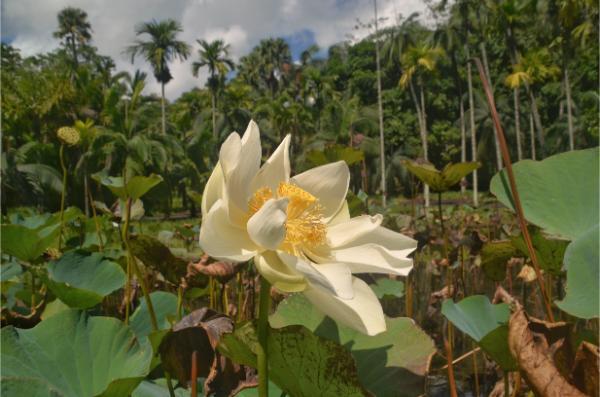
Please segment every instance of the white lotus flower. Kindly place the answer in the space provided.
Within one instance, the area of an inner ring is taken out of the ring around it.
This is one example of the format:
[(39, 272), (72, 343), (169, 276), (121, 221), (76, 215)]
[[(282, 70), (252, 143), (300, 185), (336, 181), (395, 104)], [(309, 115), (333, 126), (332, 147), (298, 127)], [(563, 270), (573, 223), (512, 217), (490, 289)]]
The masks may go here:
[(200, 245), (207, 254), (218, 259), (241, 262), (253, 258), (258, 271), (276, 288), (284, 292), (302, 292), (317, 308), (337, 321), (369, 335), (374, 335), (386, 330), (382, 308), (376, 296), (366, 283), (351, 274), (365, 272), (407, 275), (412, 268), (412, 260), (407, 257), (416, 247), (416, 242), (412, 239), (383, 227), (381, 215), (350, 218), (346, 198), (350, 178), (348, 166), (342, 161), (314, 168), (290, 178), (289, 134), (262, 167), (260, 138), (257, 124), (252, 120), (242, 138), (233, 132), (222, 145), (218, 163), (208, 181), (202, 199), (202, 224), (200, 234)]

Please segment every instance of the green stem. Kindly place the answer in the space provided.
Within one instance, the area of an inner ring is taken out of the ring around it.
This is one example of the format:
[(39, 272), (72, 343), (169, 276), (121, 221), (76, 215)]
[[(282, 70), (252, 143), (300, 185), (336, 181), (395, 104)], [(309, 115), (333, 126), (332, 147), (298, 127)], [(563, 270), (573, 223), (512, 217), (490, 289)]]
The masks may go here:
[(446, 237), (445, 236), (445, 231), (443, 218), (442, 203), (442, 192), (438, 192), (438, 205), (439, 217), (441, 228), (441, 230), (442, 236)]
[(183, 289), (180, 284), (180, 286), (178, 288), (177, 303), (177, 307), (176, 311), (177, 321), (180, 321), (182, 316), (181, 309), (182, 311), (183, 297)]
[(258, 338), (259, 344), (257, 353), (258, 375), (258, 391), (259, 397), (268, 397), (268, 334), (269, 330), (268, 319), (270, 304), (270, 283), (265, 278), (261, 277), (260, 293), (259, 300)]
[(155, 313), (152, 302), (149, 296), (149, 291), (140, 269), (135, 260), (132, 256), (131, 260), (132, 268), (140, 284), (147, 306), (149, 312), (152, 325), (153, 331), (159, 331), (157, 319)]
[(63, 172), (62, 185), (61, 203), (60, 212), (60, 230), (59, 235), (58, 250), (60, 251), (62, 247), (62, 239), (64, 224), (64, 210), (65, 204), (66, 190), (67, 170), (64, 161), (64, 144), (61, 144), (60, 148), (59, 153), (60, 164)]
[[(158, 331), (159, 329), (157, 320), (153, 305), (149, 295), (149, 291), (146, 282), (136, 261), (131, 252), (128, 239), (129, 235), (129, 228), (132, 200), (132, 199), (128, 197), (126, 208), (125, 224), (122, 233), (123, 242), (124, 242), (127, 254), (128, 268), (128, 286), (130, 285), (131, 277), (131, 268), (136, 276), (141, 287), (150, 317), (152, 327), (153, 331)], [(171, 379), (169, 373), (165, 371), (165, 375), (170, 396), (171, 397), (175, 397), (175, 395)], [(130, 294), (127, 293), (126, 321), (128, 321), (129, 308), (130, 304), (129, 300)]]
[(126, 303), (125, 314), (125, 324), (129, 324), (129, 318), (131, 302), (130, 303), (131, 290), (130, 292), (131, 284), (131, 255), (129, 254), (128, 233), (129, 228), (130, 216), (131, 201), (129, 198), (126, 203), (125, 214), (125, 222), (123, 227), (121, 230), (121, 237), (127, 253), (127, 270), (127, 278), (125, 292), (125, 299)]
[(97, 236), (99, 240), (99, 249), (101, 253), (103, 250), (103, 243), (99, 222), (98, 222), (96, 209), (91, 191), (92, 190), (88, 190), (88, 195), (90, 202), (90, 203), (92, 210), (92, 214), (95, 226)]
[(237, 322), (240, 322), (242, 320), (243, 293), (243, 284), (242, 271), (240, 271), (237, 275)]

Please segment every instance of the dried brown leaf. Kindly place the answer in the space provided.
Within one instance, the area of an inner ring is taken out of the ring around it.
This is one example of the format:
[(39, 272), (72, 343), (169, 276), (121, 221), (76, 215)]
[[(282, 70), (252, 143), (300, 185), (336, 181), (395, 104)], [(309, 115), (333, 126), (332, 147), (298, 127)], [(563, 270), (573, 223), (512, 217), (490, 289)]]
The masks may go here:
[(600, 352), (599, 347), (584, 341), (579, 347), (575, 356), (575, 361), (572, 374), (574, 382), (580, 390), (584, 391), (587, 395), (597, 397), (600, 393), (599, 377), (600, 371), (599, 365), (600, 359)]
[(192, 270), (210, 277), (216, 277), (220, 283), (227, 283), (230, 279), (234, 277), (237, 272), (239, 268), (235, 264), (231, 262), (219, 261), (207, 263), (204, 256), (200, 262), (189, 264)]
[(253, 369), (236, 364), (221, 355), (216, 349), (222, 334), (233, 332), (233, 322), (229, 317), (206, 308), (202, 308), (191, 313), (175, 325), (170, 333), (165, 336), (159, 348), (162, 362), (166, 370), (178, 379), (181, 383), (186, 384), (190, 381), (192, 365), (192, 353), (196, 351), (197, 376), (206, 378), (204, 386), (205, 393), (217, 396), (233, 396), (241, 390), (248, 387), (255, 387), (257, 383), (256, 373)]
[(522, 308), (518, 307), (509, 320), (509, 346), (511, 353), (517, 361), (522, 374), (536, 395), (546, 397), (574, 397), (585, 396), (582, 392), (568, 382), (558, 369), (554, 359), (555, 354), (565, 345), (564, 341), (568, 331), (568, 325), (564, 323), (548, 323), (537, 320), (530, 320)]

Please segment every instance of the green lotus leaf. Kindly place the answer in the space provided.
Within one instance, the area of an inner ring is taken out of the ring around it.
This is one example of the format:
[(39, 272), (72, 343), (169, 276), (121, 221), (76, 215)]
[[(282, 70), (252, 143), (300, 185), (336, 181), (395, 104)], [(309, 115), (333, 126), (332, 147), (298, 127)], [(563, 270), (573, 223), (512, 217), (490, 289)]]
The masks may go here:
[[(595, 226), (599, 224), (599, 210), (598, 206), (599, 184), (599, 152), (598, 148), (584, 150), (572, 151), (552, 156), (541, 161), (523, 160), (513, 165), (516, 183), (525, 216), (527, 220), (544, 229), (547, 233), (571, 240), (575, 239)], [(513, 201), (506, 172), (505, 169), (492, 178), (490, 189), (500, 202), (514, 210)]]
[(473, 295), (455, 304), (451, 299), (445, 300), (442, 305), (442, 314), (460, 330), (468, 335), (493, 359), (505, 370), (516, 370), (517, 366), (510, 352), (508, 345), (508, 323), (510, 312), (508, 305), (504, 303), (493, 305), (486, 296), (478, 295)]
[(402, 281), (384, 277), (377, 279), (375, 284), (369, 285), (375, 293), (378, 299), (401, 298), (404, 294), (404, 284)]
[[(597, 299), (600, 289), (598, 277), (592, 276), (598, 274), (598, 243), (591, 241), (600, 223), (598, 203), (599, 187), (599, 148), (565, 152), (537, 162), (529, 160), (520, 161), (514, 165), (515, 180), (526, 220), (544, 229), (545, 232), (572, 241), (565, 250), (564, 267), (567, 271), (567, 294), (564, 301), (557, 303), (560, 308), (575, 316), (589, 318), (600, 316), (600, 309)], [(504, 205), (514, 210), (514, 204), (506, 173), (502, 171), (493, 177), (490, 189)], [(578, 291), (581, 285), (585, 290)]]
[(43, 321), (30, 330), (19, 329), (9, 326), (0, 330), (2, 346), (1, 358), (2, 362), (1, 385), (2, 394), (8, 396), (53, 396), (68, 397), (97, 396), (124, 397), (129, 395), (147, 374), (153, 350), (147, 342), (141, 342), (130, 329), (117, 319), (106, 317), (92, 317), (75, 310), (69, 310), (57, 314)]
[[(360, 384), (355, 362), (347, 350), (335, 342), (319, 337), (304, 327), (296, 325), (270, 330), (268, 340), (269, 376), (271, 381), (278, 386), (289, 395), (299, 397), (311, 397), (315, 396), (330, 397), (344, 396), (351, 397), (366, 396), (367, 393)], [(257, 364), (256, 352), (258, 351), (258, 342), (256, 330), (252, 323), (246, 323), (230, 334), (223, 335), (218, 348), (220, 352), (236, 362), (256, 368)]]
[(101, 173), (97, 173), (92, 176), (97, 181), (108, 188), (114, 195), (123, 200), (130, 198), (135, 201), (140, 198), (163, 180), (160, 175), (152, 174), (148, 177), (142, 176), (134, 176), (128, 179), (126, 184), (122, 177), (113, 177), (105, 175)]
[(41, 256), (46, 250), (53, 245), (54, 241), (58, 238), (59, 230), (59, 225), (50, 226), (37, 230), (28, 228), (22, 225), (16, 224), (2, 224), (0, 232), (1, 244), (3, 253), (14, 256), (23, 261), (30, 262), (35, 260)]
[(341, 344), (352, 354), (357, 364), (359, 379), (362, 385), (376, 396), (416, 396), (424, 393), (425, 377), (428, 371), (431, 357), (435, 351), (434, 342), (409, 318), (386, 318), (387, 331), (374, 336), (369, 336), (336, 323), (321, 313), (301, 294), (295, 294), (283, 301), (269, 320), (272, 327), (279, 328), (295, 324), (302, 325), (312, 331), (317, 335)]
[(74, 308), (91, 308), (101, 302), (103, 298), (124, 285), (126, 277), (120, 265), (106, 258), (101, 253), (91, 253), (81, 250), (66, 252), (60, 259), (52, 262), (48, 265), (48, 277), (47, 284), (52, 291), (61, 301)]
[(566, 250), (564, 260), (567, 273), (566, 295), (564, 299), (556, 302), (557, 306), (568, 313), (575, 316), (586, 319), (594, 318), (599, 316), (600, 310), (598, 297), (600, 274), (599, 266), (600, 260), (598, 245), (600, 238), (598, 225), (570, 244)]
[(448, 163), (441, 171), (436, 169), (432, 164), (422, 164), (409, 160), (404, 160), (403, 163), (406, 168), (424, 183), (430, 186), (431, 190), (435, 192), (443, 192), (448, 190), (453, 186), (460, 182), (460, 180), (482, 165), (478, 162)]

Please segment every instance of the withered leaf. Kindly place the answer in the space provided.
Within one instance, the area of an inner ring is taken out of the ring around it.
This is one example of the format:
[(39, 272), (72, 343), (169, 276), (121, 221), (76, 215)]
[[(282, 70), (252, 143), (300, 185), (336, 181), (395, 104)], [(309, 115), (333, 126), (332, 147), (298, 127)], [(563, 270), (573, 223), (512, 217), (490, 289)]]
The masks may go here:
[(578, 388), (590, 396), (598, 397), (600, 388), (599, 381), (600, 367), (599, 369), (600, 355), (599, 347), (584, 341), (578, 348), (575, 358), (575, 362), (572, 375), (574, 381)]
[(176, 324), (173, 328), (164, 338), (159, 348), (162, 362), (166, 370), (174, 376), (183, 384), (190, 382), (192, 363), (192, 353), (196, 351), (197, 376), (206, 378), (204, 386), (205, 393), (218, 396), (232, 396), (244, 388), (257, 386), (256, 370), (236, 364), (220, 354), (216, 349), (222, 334), (233, 332), (233, 322), (229, 317), (207, 308), (202, 308), (191, 313)]
[(547, 397), (581, 397), (585, 395), (571, 384), (567, 380), (560, 372), (554, 360), (554, 354), (564, 343), (568, 329), (565, 323), (550, 324), (535, 320), (530, 321), (523, 309), (518, 307), (509, 320), (509, 346), (511, 353), (517, 361), (521, 372), (528, 384), (536, 395)]
[(219, 282), (224, 283), (228, 282), (232, 278), (233, 278), (239, 269), (239, 266), (231, 262), (219, 261), (214, 262), (210, 263), (201, 260), (200, 262), (191, 264), (194, 270), (209, 277), (213, 277), (217, 278)]

